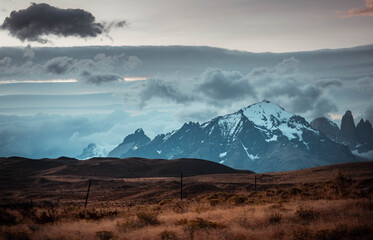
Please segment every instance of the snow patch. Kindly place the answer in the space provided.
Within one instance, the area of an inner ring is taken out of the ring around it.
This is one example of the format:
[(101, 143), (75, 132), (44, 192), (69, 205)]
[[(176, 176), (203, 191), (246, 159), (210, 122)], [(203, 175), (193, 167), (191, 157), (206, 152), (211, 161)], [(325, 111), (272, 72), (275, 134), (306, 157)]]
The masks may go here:
[(276, 120), (280, 122), (287, 122), (294, 114), (289, 113), (287, 112), (282, 108), (276, 104), (269, 102), (264, 101), (256, 104), (254, 104), (244, 109), (243, 110), (243, 114), (251, 121), (257, 126), (261, 127), (262, 128), (270, 129), (277, 125)]
[(166, 141), (167, 140), (178, 131), (176, 130), (173, 131), (169, 133), (167, 133), (167, 134), (164, 138), (163, 140)]
[(236, 113), (234, 114), (227, 115), (225, 116), (220, 118), (218, 122), (219, 125), (222, 130), (222, 135), (225, 137), (229, 136), (233, 136), (241, 122), (242, 125), (241, 120), (242, 115), (238, 113)]
[(243, 108), (243, 113), (250, 121), (254, 123), (255, 127), (266, 134), (268, 137), (273, 136), (270, 138), (264, 140), (268, 142), (277, 141), (277, 135), (272, 134), (276, 130), (280, 130), (283, 136), (287, 137), (289, 141), (297, 139), (301, 142), (308, 148), (308, 144), (303, 140), (303, 131), (306, 130), (313, 132), (315, 134), (319, 134), (319, 132), (303, 124), (296, 121), (294, 114), (287, 112), (282, 108), (276, 104), (266, 101), (264, 101), (256, 104), (254, 104), (244, 109)]
[(222, 164), (226, 161), (223, 160), (218, 163)]
[(260, 157), (257, 156), (259, 155), (255, 155), (255, 156), (251, 154), (248, 152), (248, 148), (245, 147), (241, 141), (240, 142), (243, 148), (246, 153), (246, 154), (249, 158), (252, 162), (253, 161), (260, 158)]
[(277, 137), (278, 139), (277, 135), (273, 135), (271, 138), (267, 139), (264, 140), (267, 142), (277, 141)]
[(227, 154), (227, 152), (224, 152), (219, 154), (219, 158), (222, 158), (226, 156)]
[(353, 154), (357, 156), (369, 159), (369, 160), (373, 160), (373, 150), (367, 152), (359, 153), (358, 150), (355, 150), (351, 152), (353, 153)]

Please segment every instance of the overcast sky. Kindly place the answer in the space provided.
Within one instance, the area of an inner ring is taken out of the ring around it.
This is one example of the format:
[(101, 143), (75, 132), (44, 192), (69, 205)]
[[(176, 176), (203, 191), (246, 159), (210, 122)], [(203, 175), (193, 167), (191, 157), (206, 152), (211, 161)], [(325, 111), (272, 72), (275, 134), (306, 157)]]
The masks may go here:
[(353, 112), (356, 123), (362, 118), (373, 121), (373, 1), (347, 0), (275, 0), (244, 1), (240, 0), (198, 0), (181, 1), (177, 0), (99, 1), (42, 1), (1, 0), (0, 12), (0, 156), (10, 156), (15, 155), (34, 158), (67, 156), (76, 157), (88, 143), (95, 143), (108, 152), (121, 142), (125, 136), (142, 127), (150, 137), (173, 130), (189, 120), (203, 122), (217, 116), (233, 112), (264, 99), (277, 103), (289, 111), (304, 117), (309, 121), (317, 117), (325, 116), (339, 123), (344, 112), (349, 109)]
[[(36, 3), (46, 3), (59, 8), (72, 8), (83, 9), (93, 14), (99, 22), (125, 20), (128, 24), (124, 29), (114, 30), (110, 33), (111, 38), (103, 36), (89, 39), (51, 37), (54, 46), (102, 45), (186, 45), (209, 46), (256, 52), (280, 52), (299, 51), (330, 48), (342, 48), (370, 44), (373, 38), (372, 23), (372, 0), (354, 0), (212, 0), (136, 0), (108, 0), (104, 1), (92, 0), (67, 0), (61, 1), (55, 0), (53, 1), (32, 1)], [(0, 19), (8, 17), (13, 10), (27, 9), (31, 2), (27, 0), (1, 0)], [(22, 46), (24, 43), (9, 36), (7, 32), (3, 31), (0, 34), (0, 42), (2, 46)], [(37, 43), (33, 46), (41, 45)]]

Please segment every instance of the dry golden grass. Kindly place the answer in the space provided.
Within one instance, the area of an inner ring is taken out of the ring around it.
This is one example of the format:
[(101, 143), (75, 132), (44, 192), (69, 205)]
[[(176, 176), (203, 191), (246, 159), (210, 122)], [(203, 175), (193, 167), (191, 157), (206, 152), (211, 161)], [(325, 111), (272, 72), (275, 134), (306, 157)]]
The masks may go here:
[[(161, 206), (155, 204), (146, 206), (142, 205), (120, 210), (114, 209), (90, 209), (86, 211), (103, 213), (100, 218), (81, 217), (78, 213), (86, 210), (79, 207), (69, 208), (57, 206), (54, 210), (54, 221), (40, 223), (34, 217), (33, 210), (27, 213), (20, 210), (6, 210), (17, 217), (17, 222), (1, 227), (2, 239), (370, 239), (373, 235), (373, 203), (367, 199), (341, 199), (339, 200), (297, 200), (285, 202), (265, 204), (244, 204), (236, 206), (230, 204), (215, 206), (211, 206), (208, 202), (203, 200), (198, 202), (189, 201), (181, 203), (175, 201)], [(46, 211), (43, 209), (34, 209), (37, 211)], [(41, 216), (42, 212), (35, 215)], [(113, 215), (113, 211), (118, 213)]]
[[(194, 193), (181, 202), (176, 196), (164, 199), (162, 195), (154, 196), (148, 201), (144, 200), (137, 203), (126, 199), (105, 201), (91, 201), (85, 210), (81, 203), (67, 202), (26, 202), (15, 204), (2, 205), (0, 209), (0, 239), (96, 239), (100, 240), (119, 239), (259, 239), (293, 239), (297, 240), (306, 239), (314, 240), (319, 239), (373, 239), (373, 225), (372, 178), (350, 179), (339, 173), (326, 182), (314, 182), (298, 184), (291, 186), (271, 185), (256, 192), (237, 189), (233, 191), (208, 192)], [(194, 185), (201, 189), (206, 189), (204, 185)]]

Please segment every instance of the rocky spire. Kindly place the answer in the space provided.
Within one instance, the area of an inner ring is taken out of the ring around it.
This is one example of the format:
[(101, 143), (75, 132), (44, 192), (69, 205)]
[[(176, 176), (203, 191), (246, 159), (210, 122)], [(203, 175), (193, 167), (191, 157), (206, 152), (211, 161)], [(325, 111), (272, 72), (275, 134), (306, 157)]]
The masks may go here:
[(341, 123), (341, 127), (337, 135), (337, 141), (346, 145), (350, 147), (351, 151), (352, 150), (356, 148), (357, 141), (356, 130), (354, 120), (352, 114), (350, 110), (347, 110), (342, 119)]
[(362, 118), (359, 123), (358, 122), (356, 130), (357, 136), (357, 141), (359, 144), (368, 143), (373, 143), (373, 129), (371, 124), (368, 120), (364, 121)]

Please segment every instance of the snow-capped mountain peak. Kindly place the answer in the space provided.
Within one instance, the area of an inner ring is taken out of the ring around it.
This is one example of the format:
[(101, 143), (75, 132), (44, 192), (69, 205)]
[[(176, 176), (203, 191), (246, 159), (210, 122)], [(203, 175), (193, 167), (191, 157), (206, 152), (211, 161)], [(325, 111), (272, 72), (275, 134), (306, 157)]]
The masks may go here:
[(258, 103), (250, 105), (242, 110), (244, 115), (258, 127), (269, 129), (271, 129), (276, 126), (277, 126), (281, 123), (288, 122), (290, 118), (295, 115), (286, 111), (281, 107), (274, 103), (267, 101), (263, 101)]
[(264, 101), (249, 106), (231, 114), (220, 116), (202, 124), (194, 123), (186, 123), (181, 128), (165, 134), (160, 134), (147, 144), (137, 149), (130, 150), (120, 157), (167, 158), (200, 158), (218, 162), (236, 168), (253, 170), (259, 172), (292, 170), (301, 168), (318, 166), (324, 164), (333, 164), (339, 162), (350, 161), (353, 156), (344, 146), (338, 144), (311, 127), (309, 123), (302, 117), (288, 112), (283, 108), (274, 103)]
[(309, 125), (304, 119), (289, 112), (285, 111), (285, 109), (274, 103), (267, 101), (264, 101), (257, 103), (243, 109), (242, 108), (243, 113), (255, 126), (258, 129), (265, 134), (267, 142), (273, 141), (277, 141), (279, 136), (285, 136), (288, 140), (292, 140), (296, 139), (302, 143), (308, 148), (308, 144), (304, 141), (303, 136), (304, 131), (309, 131), (315, 134), (319, 134), (317, 130), (312, 129)]

